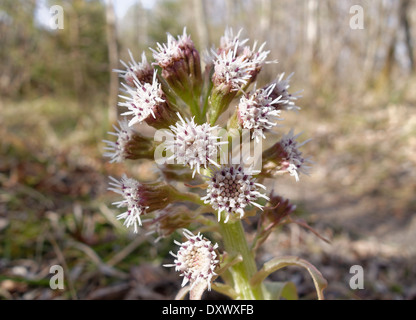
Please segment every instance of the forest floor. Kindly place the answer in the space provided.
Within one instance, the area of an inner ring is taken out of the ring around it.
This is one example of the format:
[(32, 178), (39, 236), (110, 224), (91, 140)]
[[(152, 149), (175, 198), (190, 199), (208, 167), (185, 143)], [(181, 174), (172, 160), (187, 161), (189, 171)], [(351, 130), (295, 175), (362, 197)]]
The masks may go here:
[[(109, 165), (102, 156), (103, 140), (109, 127), (104, 106), (96, 105), (89, 108), (79, 108), (75, 102), (58, 103), (53, 98), (41, 98), (28, 102), (0, 101), (0, 148), (0, 299), (172, 299), (181, 284), (177, 274), (161, 267), (172, 246), (170, 241), (160, 241), (156, 246), (142, 234), (135, 236), (127, 232), (115, 218), (116, 211), (111, 203), (114, 198), (107, 190), (107, 175), (122, 176), (124, 165)], [(331, 243), (326, 243), (307, 230), (296, 224), (288, 224), (272, 235), (258, 255), (258, 264), (263, 263), (275, 255), (297, 255), (312, 262), (330, 283), (325, 292), (327, 299), (416, 299), (416, 212), (416, 97), (408, 95), (399, 101), (375, 103), (372, 96), (364, 97), (362, 105), (350, 108), (337, 101), (323, 102), (316, 108), (305, 106), (300, 112), (285, 115), (286, 130), (293, 126), (296, 132), (304, 132), (300, 139), (314, 138), (302, 148), (306, 155), (311, 155), (315, 163), (309, 176), (301, 176), (300, 182), (295, 182), (292, 176), (275, 181), (274, 189), (297, 205), (296, 215), (303, 219)], [(302, 299), (315, 299), (313, 284), (307, 273), (297, 268), (288, 268), (271, 275), (274, 279), (294, 281)], [(50, 265), (61, 264), (67, 276), (65, 290), (49, 289)], [(364, 269), (364, 289), (351, 290), (349, 283), (352, 276), (350, 267), (358, 264)], [(146, 165), (135, 165), (128, 168), (139, 173), (150, 168)], [(215, 299), (224, 297), (210, 292), (205, 298)]]

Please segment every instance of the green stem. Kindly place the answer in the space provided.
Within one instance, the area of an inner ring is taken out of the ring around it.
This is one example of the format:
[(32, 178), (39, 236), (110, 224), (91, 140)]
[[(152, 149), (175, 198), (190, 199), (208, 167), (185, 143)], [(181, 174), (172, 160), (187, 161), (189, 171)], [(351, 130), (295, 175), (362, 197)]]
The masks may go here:
[(236, 92), (229, 91), (222, 91), (221, 88), (214, 88), (212, 91), (208, 101), (210, 104), (209, 117), (209, 121), (211, 126), (215, 125), (216, 122), (219, 117), (229, 106), (231, 102), (234, 98), (236, 94)]
[(254, 287), (250, 285), (250, 279), (257, 271), (256, 263), (247, 243), (243, 227), (241, 221), (237, 220), (238, 221), (230, 221), (226, 223), (222, 221), (219, 223), (220, 227), (220, 231), (223, 239), (226, 251), (231, 255), (240, 254), (243, 258), (241, 262), (233, 266), (229, 269), (232, 275), (236, 292), (239, 294), (241, 299), (252, 300), (259, 300), (263, 299), (262, 285), (260, 284)]
[(195, 119), (197, 124), (201, 124), (205, 122), (205, 120), (201, 114), (201, 112), (198, 100), (193, 97), (191, 101), (189, 103), (191, 112), (195, 117)]
[(208, 85), (207, 94), (206, 92), (203, 100), (203, 104), (202, 115), (206, 115), (208, 111), (209, 101), (209, 97), (213, 87), (213, 83), (211, 81)]

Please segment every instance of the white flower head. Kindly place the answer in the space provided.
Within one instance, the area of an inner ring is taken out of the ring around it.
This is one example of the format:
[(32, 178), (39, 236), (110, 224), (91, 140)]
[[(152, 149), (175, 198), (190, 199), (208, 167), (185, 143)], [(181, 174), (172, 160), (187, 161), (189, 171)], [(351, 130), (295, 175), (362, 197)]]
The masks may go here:
[(186, 27), (185, 27), (182, 35), (179, 35), (176, 40), (169, 32), (167, 38), (167, 43), (162, 44), (158, 43), (157, 46), (157, 50), (151, 49), (156, 62), (154, 64), (158, 65), (161, 69), (161, 75), (171, 88), (184, 102), (189, 104), (190, 95), (189, 91), (198, 96), (200, 95), (200, 91), (202, 84), (202, 78), (200, 57), (199, 53), (190, 37), (186, 32)]
[(102, 140), (109, 145), (103, 149), (109, 151), (104, 153), (104, 156), (111, 158), (110, 163), (118, 162), (117, 163), (122, 162), (127, 159), (128, 155), (127, 149), (127, 145), (132, 139), (135, 132), (128, 124), (128, 120), (125, 119), (118, 121), (120, 128), (113, 125), (113, 127), (117, 132), (108, 132), (108, 134), (118, 137), (115, 142), (106, 140)]
[(113, 181), (109, 183), (112, 187), (108, 189), (123, 196), (123, 200), (112, 203), (120, 208), (121, 207), (127, 208), (127, 211), (117, 216), (118, 220), (124, 219), (124, 225), (128, 228), (132, 225), (136, 234), (138, 230), (137, 226), (142, 224), (140, 217), (146, 213), (146, 211), (149, 207), (143, 204), (142, 198), (140, 194), (140, 183), (134, 179), (129, 178), (124, 174), (120, 181), (110, 176), (109, 178)]
[(230, 27), (225, 29), (225, 33), (224, 34), (220, 39), (220, 44), (218, 50), (217, 50), (219, 55), (223, 52), (228, 52), (229, 50), (236, 49), (236, 51), (237, 55), (241, 54), (244, 48), (245, 43), (249, 40), (248, 39), (240, 40), (240, 37), (243, 29), (240, 29), (238, 33), (234, 35), (233, 29)]
[(183, 31), (183, 34), (176, 39), (169, 33), (167, 33), (167, 42), (162, 44), (157, 43), (157, 49), (155, 50), (151, 48), (149, 49), (153, 52), (153, 56), (156, 62), (160, 67), (165, 68), (171, 66), (174, 62), (179, 60), (185, 58), (184, 54), (183, 49), (187, 47), (193, 47), (193, 43), (190, 37), (186, 32), (186, 26)]
[(216, 250), (218, 248), (218, 244), (213, 245), (209, 240), (205, 238), (199, 233), (196, 236), (188, 230), (184, 229), (184, 235), (188, 240), (182, 243), (175, 240), (175, 243), (180, 247), (176, 255), (172, 251), (170, 253), (175, 259), (173, 264), (165, 264), (164, 267), (175, 267), (175, 271), (178, 271), (183, 278), (182, 287), (183, 287), (189, 282), (191, 286), (191, 289), (197, 284), (204, 281), (210, 291), (211, 287), (212, 278), (216, 275), (215, 270), (219, 264), (218, 256)]
[(226, 223), (229, 219), (231, 214), (239, 214), (240, 219), (244, 217), (244, 210), (246, 206), (253, 205), (262, 210), (262, 205), (255, 202), (260, 198), (269, 199), (267, 196), (259, 192), (259, 188), (266, 189), (263, 185), (256, 183), (256, 179), (252, 177), (253, 171), (246, 169), (239, 165), (223, 165), (217, 169), (213, 169), (210, 179), (208, 182), (207, 196), (201, 198), (206, 204), (210, 204), (215, 210), (218, 210), (218, 219), (220, 222), (222, 210), (226, 215), (224, 222)]
[(266, 44), (266, 42), (264, 42), (257, 50), (257, 42), (254, 42), (253, 46), (251, 49), (249, 46), (245, 46), (242, 55), (251, 63), (254, 70), (258, 73), (261, 69), (264, 64), (275, 63), (277, 63), (277, 61), (266, 61), (267, 57), (270, 52), (269, 50), (264, 52), (264, 48)]
[(218, 165), (216, 162), (218, 147), (219, 145), (228, 143), (227, 141), (223, 142), (218, 141), (218, 137), (213, 132), (219, 128), (217, 126), (211, 127), (207, 122), (200, 125), (195, 123), (194, 118), (184, 120), (178, 112), (178, 115), (180, 119), (175, 125), (170, 126), (171, 131), (172, 129), (174, 139), (167, 140), (165, 148), (173, 153), (172, 158), (177, 160), (179, 163), (190, 166), (193, 171), (193, 178), (196, 172), (200, 173), (200, 168), (202, 167), (206, 168), (210, 164)]
[(218, 48), (213, 47), (209, 50), (205, 49), (202, 54), (202, 58), (206, 65), (210, 65), (213, 64), (215, 59), (223, 53), (227, 53), (231, 50), (236, 49), (236, 55), (241, 54), (244, 49), (244, 45), (249, 39), (240, 40), (240, 36), (243, 29), (240, 29), (238, 33), (234, 37), (234, 33), (232, 28), (226, 28), (224, 35), (220, 39), (220, 44)]
[(303, 142), (299, 143), (295, 140), (302, 134), (293, 135), (293, 129), (286, 135), (284, 135), (278, 144), (283, 151), (282, 156), (283, 160), (281, 166), (282, 166), (281, 170), (284, 170), (290, 173), (290, 175), (295, 177), (296, 181), (299, 181), (299, 172), (306, 174), (309, 174), (309, 170), (310, 168), (309, 164), (314, 163), (308, 158), (304, 158), (299, 148), (305, 144), (310, 141), (310, 139)]
[(256, 142), (261, 137), (265, 138), (264, 131), (276, 126), (280, 116), (281, 111), (276, 109), (275, 105), (281, 102), (281, 96), (274, 99), (270, 96), (276, 84), (272, 84), (268, 88), (256, 90), (252, 95), (243, 95), (240, 100), (238, 107), (238, 116), (241, 127), (245, 129), (253, 130), (252, 139), (256, 138)]
[(134, 82), (136, 78), (141, 82), (152, 82), (152, 78), (154, 70), (148, 62), (145, 54), (143, 51), (141, 58), (142, 58), (141, 62), (136, 62), (130, 50), (128, 52), (130, 57), (130, 61), (126, 63), (120, 59), (120, 61), (125, 68), (125, 70), (115, 69), (112, 71), (119, 73), (121, 77), (123, 77), (129, 86), (134, 87)]
[(301, 108), (296, 105), (296, 100), (301, 97), (300, 92), (302, 91), (298, 91), (294, 93), (289, 93), (288, 89), (290, 88), (290, 81), (294, 73), (291, 73), (285, 80), (284, 77), (285, 73), (282, 73), (272, 82), (276, 85), (272, 93), (272, 96), (275, 97), (281, 96), (281, 100), (278, 104), (279, 109), (288, 110), (300, 110)]
[(248, 61), (244, 55), (237, 55), (237, 43), (235, 48), (226, 52), (222, 52), (219, 56), (217, 53), (213, 52), (215, 56), (214, 65), (214, 71), (213, 80), (215, 85), (224, 84), (230, 86), (230, 91), (238, 91), (252, 78), (252, 74), (255, 70), (255, 66), (249, 61)]
[(133, 117), (130, 121), (128, 125), (131, 126), (137, 123), (141, 123), (150, 117), (156, 118), (157, 109), (161, 104), (165, 102), (163, 92), (161, 88), (161, 84), (158, 82), (156, 77), (157, 75), (156, 70), (153, 75), (153, 79), (152, 83), (142, 83), (137, 80), (138, 79), (134, 80), (135, 88), (132, 88), (124, 85), (126, 92), (130, 95), (129, 97), (123, 96), (119, 96), (127, 101), (124, 102), (120, 102), (119, 105), (127, 108), (130, 110), (121, 115), (132, 115)]
[(184, 27), (183, 32), (183, 34), (178, 36), (178, 40), (177, 41), (178, 45), (182, 50), (186, 48), (194, 48), (194, 44), (192, 40), (191, 41), (191, 36), (187, 34), (186, 29), (186, 27)]

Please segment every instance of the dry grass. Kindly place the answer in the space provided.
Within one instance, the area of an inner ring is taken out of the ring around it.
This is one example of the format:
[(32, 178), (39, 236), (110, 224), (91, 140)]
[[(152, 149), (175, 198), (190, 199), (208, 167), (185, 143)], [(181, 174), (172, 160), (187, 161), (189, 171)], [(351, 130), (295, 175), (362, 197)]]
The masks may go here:
[[(121, 167), (109, 166), (102, 157), (102, 141), (108, 129), (105, 108), (98, 106), (83, 111), (73, 102), (44, 98), (33, 101), (17, 102), (2, 102), (0, 108), (2, 116), (1, 125), (0, 183), (2, 191), (0, 197), (0, 296), (7, 299), (79, 299), (119, 298), (121, 294), (134, 298), (158, 298), (171, 295), (172, 285), (152, 290), (161, 280), (174, 283), (163, 271), (156, 268), (149, 268), (148, 260), (158, 264), (158, 253), (143, 237), (132, 238), (114, 217), (115, 212), (108, 206), (113, 198), (106, 190), (108, 174), (119, 175)], [(65, 290), (52, 291), (49, 287), (49, 267), (55, 264), (63, 265), (66, 276)], [(144, 270), (149, 276), (140, 275)], [(162, 247), (161, 251), (166, 253), (167, 248)], [(143, 284), (142, 280), (147, 282), (148, 286)]]

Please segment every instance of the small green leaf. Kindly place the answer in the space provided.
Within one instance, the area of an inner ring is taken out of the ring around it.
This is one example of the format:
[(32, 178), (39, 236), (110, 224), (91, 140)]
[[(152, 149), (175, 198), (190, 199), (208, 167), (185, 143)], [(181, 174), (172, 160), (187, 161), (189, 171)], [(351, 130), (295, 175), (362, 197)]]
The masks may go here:
[(217, 275), (221, 275), (227, 270), (234, 265), (243, 261), (241, 254), (236, 255), (228, 256), (227, 256), (222, 263), (221, 262), (220, 268), (215, 271)]
[(275, 258), (267, 262), (263, 265), (262, 269), (255, 274), (250, 281), (250, 285), (254, 286), (258, 285), (272, 273), (278, 270), (287, 266), (299, 266), (307, 269), (311, 276), (313, 280), (317, 293), (319, 301), (324, 299), (323, 291), (327, 286), (327, 281), (317, 269), (312, 264), (305, 260), (298, 257), (292, 256), (285, 256), (281, 257)]
[(281, 298), (283, 298), (287, 300), (297, 300), (298, 298), (297, 289), (294, 283), (292, 282), (277, 282), (265, 281), (264, 283), (266, 288), (265, 297), (265, 299), (270, 300), (278, 300)]
[(231, 298), (232, 299), (236, 300), (238, 297), (238, 295), (232, 287), (228, 285), (221, 283), (214, 283), (210, 286), (212, 286), (212, 289)]

